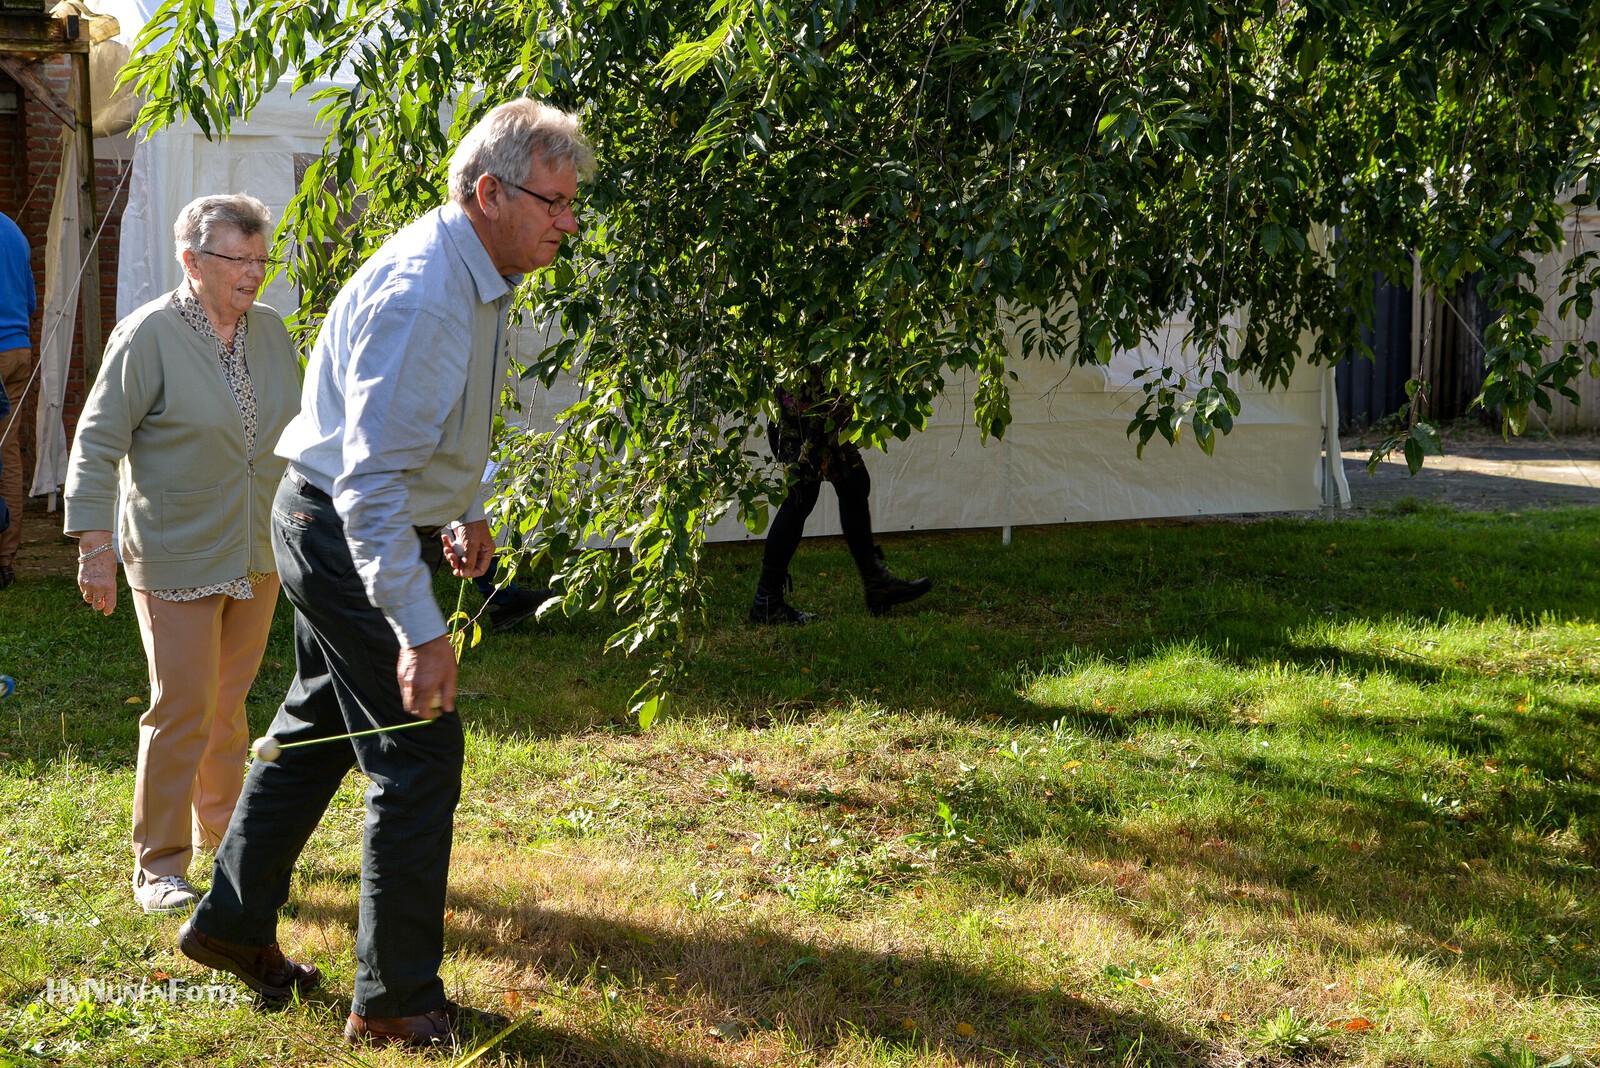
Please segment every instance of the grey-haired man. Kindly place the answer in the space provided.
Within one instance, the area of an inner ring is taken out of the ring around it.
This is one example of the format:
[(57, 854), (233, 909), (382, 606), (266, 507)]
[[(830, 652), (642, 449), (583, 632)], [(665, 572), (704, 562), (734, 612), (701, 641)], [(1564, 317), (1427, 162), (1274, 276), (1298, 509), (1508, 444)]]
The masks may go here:
[[(344, 1034), (351, 1041), (452, 1045), (462, 1009), (447, 999), (439, 975), (448, 866), (465, 746), (456, 707), (456, 664), (430, 578), (443, 557), (462, 578), (483, 574), (496, 550), (478, 497), (500, 391), (506, 377), (504, 333), (512, 292), (523, 274), (547, 266), (578, 227), (571, 207), (578, 182), (593, 171), (593, 155), (573, 116), (529, 99), (496, 107), (466, 135), (451, 159), (450, 201), (394, 235), (345, 285), (329, 310), (307, 368), (300, 415), (286, 429), (276, 449), (290, 464), (274, 504), (275, 546), (284, 589), (295, 608), (296, 676), (270, 730), (284, 748), (274, 762), (255, 761), (217, 859), (212, 887), (180, 934), (180, 948), (190, 959), (232, 972), (265, 997), (286, 997), (321, 981), (316, 967), (288, 960), (276, 946), (276, 913), (288, 898), (292, 866), (346, 772), (354, 765), (369, 779), (352, 1010)], [(415, 729), (301, 746), (295, 744), (412, 722), (416, 717), (433, 721)]]

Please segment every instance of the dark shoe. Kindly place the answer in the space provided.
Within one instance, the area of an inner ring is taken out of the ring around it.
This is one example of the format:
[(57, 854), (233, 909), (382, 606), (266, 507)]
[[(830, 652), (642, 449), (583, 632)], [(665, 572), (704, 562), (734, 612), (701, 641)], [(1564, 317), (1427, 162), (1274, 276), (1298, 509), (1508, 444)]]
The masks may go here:
[(515, 587), (496, 593), (489, 601), (486, 610), (492, 632), (500, 633), (511, 629), (535, 614), (541, 605), (552, 598), (553, 594), (546, 588), (531, 589)]
[(493, 1035), (511, 1024), (510, 1019), (501, 1015), (467, 1008), (448, 1001), (443, 1008), (419, 1015), (396, 1017), (364, 1016), (351, 1012), (344, 1031), (345, 1040), (351, 1044), (364, 1043), (378, 1045), (401, 1044), (418, 1047), (455, 1049), (457, 1045), (457, 1029), (460, 1024), (470, 1023)]
[(915, 600), (929, 592), (933, 584), (931, 579), (925, 577), (907, 581), (894, 576), (885, 566), (881, 549), (877, 551), (877, 574), (865, 581), (865, 595), (869, 612), (875, 616), (883, 615), (893, 606)]
[(241, 946), (210, 937), (194, 930), (190, 921), (182, 925), (179, 934), (179, 949), (185, 956), (199, 964), (234, 975), (262, 997), (271, 1000), (286, 999), (297, 991), (301, 992), (315, 988), (321, 981), (320, 971), (313, 965), (295, 962), (284, 956), (276, 942), (263, 946)]
[(769, 594), (758, 590), (748, 614), (749, 623), (760, 625), (776, 625), (803, 626), (819, 618), (816, 614), (799, 610), (788, 604), (781, 593)]
[(9, 565), (0, 565), (0, 590), (8, 587), (16, 582), (16, 574), (13, 568)]

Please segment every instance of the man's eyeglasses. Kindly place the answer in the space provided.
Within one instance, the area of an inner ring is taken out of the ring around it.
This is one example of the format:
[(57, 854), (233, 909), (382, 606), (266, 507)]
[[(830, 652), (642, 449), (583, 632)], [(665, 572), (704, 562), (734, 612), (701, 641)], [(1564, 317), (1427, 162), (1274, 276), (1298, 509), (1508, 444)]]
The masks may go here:
[(517, 183), (504, 179), (499, 179), (505, 184), (539, 200), (546, 205), (548, 214), (552, 217), (560, 216), (564, 211), (571, 210), (576, 216), (576, 204), (571, 200), (565, 197), (549, 197), (531, 190)]
[(280, 266), (281, 261), (270, 257), (242, 257), (213, 252), (209, 250), (197, 249), (199, 253), (236, 264), (254, 266), (264, 270), (268, 270)]

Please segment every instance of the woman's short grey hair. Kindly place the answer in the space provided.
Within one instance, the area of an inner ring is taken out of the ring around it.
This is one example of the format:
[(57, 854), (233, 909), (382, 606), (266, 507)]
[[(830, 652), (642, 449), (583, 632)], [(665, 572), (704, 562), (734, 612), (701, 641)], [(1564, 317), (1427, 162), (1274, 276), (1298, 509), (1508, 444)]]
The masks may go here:
[(272, 224), (269, 210), (261, 201), (248, 194), (202, 196), (192, 201), (181, 210), (174, 226), (175, 250), (181, 264), (184, 250), (208, 250), (219, 230), (234, 230), (247, 237), (263, 233), (270, 235)]
[(522, 98), (499, 105), (486, 114), (464, 137), (452, 155), (449, 173), (450, 196), (459, 204), (467, 204), (473, 199), (478, 178), (489, 174), (505, 182), (525, 182), (531, 164), (557, 169), (570, 165), (580, 180), (591, 177), (595, 168), (594, 152), (581, 130), (577, 116), (532, 99)]

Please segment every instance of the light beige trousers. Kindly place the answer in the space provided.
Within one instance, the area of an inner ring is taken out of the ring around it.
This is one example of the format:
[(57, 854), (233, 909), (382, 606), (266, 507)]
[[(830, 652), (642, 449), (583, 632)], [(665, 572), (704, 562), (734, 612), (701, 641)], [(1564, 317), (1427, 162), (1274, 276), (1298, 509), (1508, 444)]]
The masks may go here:
[(254, 597), (242, 600), (218, 594), (187, 602), (166, 601), (134, 589), (132, 593), (150, 673), (151, 705), (141, 717), (132, 818), (132, 843), (136, 864), (134, 876), (186, 875), (196, 849), (215, 849), (227, 827), (241, 790), (249, 738), (244, 702), (260, 665), (280, 590), (276, 575), (254, 587)]

